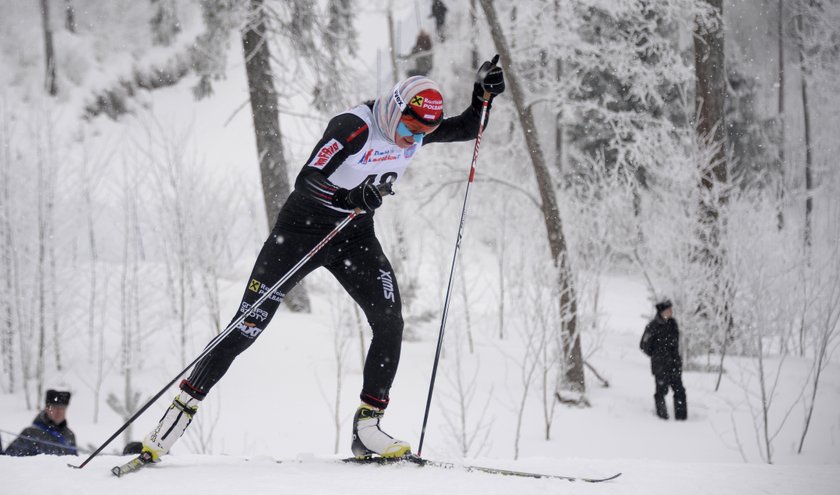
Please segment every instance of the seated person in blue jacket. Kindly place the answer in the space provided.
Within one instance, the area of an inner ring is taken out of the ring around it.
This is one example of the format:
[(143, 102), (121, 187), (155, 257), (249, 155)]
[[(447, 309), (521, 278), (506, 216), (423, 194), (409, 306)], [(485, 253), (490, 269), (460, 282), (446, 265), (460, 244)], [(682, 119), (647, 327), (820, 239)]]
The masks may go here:
[(5, 455), (14, 456), (31, 456), (40, 454), (57, 455), (77, 455), (75, 436), (68, 426), (65, 418), (71, 395), (69, 391), (59, 391), (50, 389), (46, 393), (46, 400), (45, 407), (35, 418), (32, 425), (23, 430), (19, 436), (11, 443), (5, 451)]

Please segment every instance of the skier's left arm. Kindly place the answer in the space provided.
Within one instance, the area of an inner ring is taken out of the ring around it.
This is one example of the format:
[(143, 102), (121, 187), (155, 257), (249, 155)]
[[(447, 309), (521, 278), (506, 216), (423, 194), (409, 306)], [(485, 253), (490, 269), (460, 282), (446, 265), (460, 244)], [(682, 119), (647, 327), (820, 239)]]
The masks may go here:
[(484, 92), (489, 93), (488, 112), (485, 121), (485, 127), (489, 119), (489, 110), (495, 97), (503, 92), (505, 88), (504, 74), (502, 68), (489, 61), (485, 61), (478, 71), (473, 89), (470, 106), (459, 115), (444, 119), (436, 130), (424, 138), (423, 144), (438, 142), (449, 142), (468, 141), (476, 138), (478, 133), (482, 110)]

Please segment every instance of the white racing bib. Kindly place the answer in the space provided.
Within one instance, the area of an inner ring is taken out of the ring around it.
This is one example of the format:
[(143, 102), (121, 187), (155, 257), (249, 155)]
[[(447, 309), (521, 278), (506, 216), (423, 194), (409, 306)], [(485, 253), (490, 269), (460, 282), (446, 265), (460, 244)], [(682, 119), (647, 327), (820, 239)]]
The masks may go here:
[[(374, 176), (374, 184), (378, 185), (387, 182), (395, 183), (403, 174), (420, 147), (421, 143), (416, 143), (407, 149), (403, 149), (392, 143), (383, 136), (378, 126), (374, 123), (371, 109), (365, 105), (359, 105), (347, 111), (360, 118), (368, 125), (368, 138), (361, 150), (357, 153), (348, 157), (328, 178), (333, 184), (346, 189), (351, 189), (357, 186), (370, 176)], [(317, 167), (319, 151), (313, 159), (311, 166)], [(349, 211), (337, 208), (331, 207), (339, 211)]]

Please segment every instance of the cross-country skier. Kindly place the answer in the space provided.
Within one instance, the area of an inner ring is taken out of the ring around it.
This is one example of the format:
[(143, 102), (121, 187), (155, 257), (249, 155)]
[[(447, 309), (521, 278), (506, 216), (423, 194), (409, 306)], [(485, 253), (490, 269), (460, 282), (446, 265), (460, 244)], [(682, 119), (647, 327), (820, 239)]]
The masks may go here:
[(505, 85), (502, 69), (487, 61), (479, 69), (470, 106), (458, 116), (444, 118), (444, 101), (439, 85), (424, 76), (414, 76), (399, 82), (386, 95), (351, 108), (332, 119), (297, 177), (294, 189), (280, 211), (275, 225), (258, 256), (235, 317), (250, 313), (251, 305), (356, 208), (364, 211), (298, 271), (194, 367), (190, 375), (179, 384), (181, 390), (154, 429), (143, 439), (143, 462), (158, 462), (190, 424), (200, 403), (228, 369), (236, 356), (250, 346), (265, 329), (288, 290), (316, 268), (323, 267), (330, 271), (365, 313), (373, 335), (364, 367), (361, 403), (354, 416), (352, 450), (355, 457), (398, 457), (410, 453), (409, 443), (392, 437), (380, 430), (380, 420), (389, 402), (389, 392), (399, 363), (403, 326), (400, 295), (397, 280), (374, 232), (374, 210), (383, 204), (382, 190), (399, 180), (422, 145), (439, 142), (469, 141), (476, 138), (479, 127), (483, 95), (489, 93), (491, 99), (504, 91)]

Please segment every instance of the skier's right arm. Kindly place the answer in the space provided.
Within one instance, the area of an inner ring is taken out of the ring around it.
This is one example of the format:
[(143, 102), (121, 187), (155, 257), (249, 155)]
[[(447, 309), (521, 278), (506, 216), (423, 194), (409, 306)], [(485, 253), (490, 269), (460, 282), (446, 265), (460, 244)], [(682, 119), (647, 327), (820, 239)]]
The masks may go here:
[(328, 177), (349, 157), (359, 152), (367, 140), (369, 131), (366, 123), (358, 116), (348, 113), (343, 113), (331, 119), (322, 137), (315, 146), (306, 163), (299, 173), (295, 183), (295, 190), (325, 205), (348, 209), (347, 198), (347, 190), (340, 188), (331, 182)]

